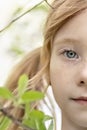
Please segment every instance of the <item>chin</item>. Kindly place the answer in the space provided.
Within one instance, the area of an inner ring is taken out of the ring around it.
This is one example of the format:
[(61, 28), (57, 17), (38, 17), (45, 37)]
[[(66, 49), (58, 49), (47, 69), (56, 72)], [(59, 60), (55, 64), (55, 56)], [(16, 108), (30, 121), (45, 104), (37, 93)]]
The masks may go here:
[(81, 119), (79, 118), (80, 119), (76, 121), (76, 123), (79, 127), (86, 128), (87, 128), (87, 117), (83, 119), (82, 117)]

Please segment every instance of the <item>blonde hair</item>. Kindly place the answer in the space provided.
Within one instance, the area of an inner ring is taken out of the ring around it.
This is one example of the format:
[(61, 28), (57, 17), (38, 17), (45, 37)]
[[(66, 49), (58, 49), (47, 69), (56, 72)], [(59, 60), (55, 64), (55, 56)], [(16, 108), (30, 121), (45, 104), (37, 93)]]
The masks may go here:
[[(44, 91), (45, 87), (44, 81), (45, 81), (47, 86), (51, 85), (50, 84), (49, 69), (49, 67), (51, 54), (52, 44), (54, 38), (56, 33), (63, 25), (65, 23), (78, 12), (86, 8), (87, 6), (87, 0), (54, 0), (54, 2), (52, 4), (52, 8), (49, 13), (45, 27), (44, 34), (44, 42), (43, 46), (34, 50), (25, 56), (14, 68), (12, 72), (7, 80), (7, 81), (5, 85), (6, 86), (13, 92), (17, 89), (17, 82), (21, 74), (22, 75), (24, 73), (28, 75), (30, 80), (28, 85), (29, 89), (35, 89), (39, 91)], [(24, 112), (20, 110), (15, 110), (15, 112), (14, 112), (17, 116), (17, 118), (23, 117), (23, 114)], [(16, 125), (12, 123), (8, 130), (19, 130), (19, 127)]]

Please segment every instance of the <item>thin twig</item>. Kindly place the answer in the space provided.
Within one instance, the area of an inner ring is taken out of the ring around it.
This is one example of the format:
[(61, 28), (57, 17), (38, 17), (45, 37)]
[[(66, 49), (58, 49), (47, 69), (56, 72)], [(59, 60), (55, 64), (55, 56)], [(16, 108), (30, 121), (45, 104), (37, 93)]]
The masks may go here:
[(16, 123), (15, 124), (20, 126), (21, 127), (25, 130), (35, 130), (33, 129), (32, 129), (23, 124), (22, 124), (21, 120), (17, 119), (7, 112), (6, 109), (0, 108), (0, 111), (11, 120), (14, 122), (12, 123)]
[(50, 3), (46, 0), (44, 0), (47, 4), (49, 6), (53, 9), (55, 9), (50, 5), (52, 4), (48, 4)]
[(4, 31), (9, 27), (15, 22), (20, 19), (20, 18), (24, 16), (35, 8), (44, 2), (44, 0), (43, 0), (37, 4), (30, 9), (25, 12), (12, 20), (7, 26), (0, 30), (0, 33)]
[(24, 16), (35, 8), (41, 4), (45, 1), (52, 9), (54, 9), (49, 3), (47, 0), (43, 0), (37, 4), (30, 9), (25, 12), (12, 20), (12, 21), (8, 23), (8, 26), (7, 24), (5, 28), (4, 26), (4, 28), (0, 30), (0, 33), (4, 31), (8, 28), (15, 22)]

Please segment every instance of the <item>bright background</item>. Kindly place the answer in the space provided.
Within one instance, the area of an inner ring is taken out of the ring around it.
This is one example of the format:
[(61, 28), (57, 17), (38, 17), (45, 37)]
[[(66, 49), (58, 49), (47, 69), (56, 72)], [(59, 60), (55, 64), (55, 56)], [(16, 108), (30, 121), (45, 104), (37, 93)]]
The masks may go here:
[[(46, 3), (47, 2), (42, 2), (44, 3), (40, 5), (24, 16), (12, 24), (9, 28), (4, 31), (0, 33), (0, 86), (4, 86), (3, 85), (8, 75), (14, 64), (16, 64), (24, 54), (33, 49), (37, 47), (42, 45), (43, 41), (43, 34), (44, 24), (46, 20), (46, 18), (50, 8)], [(38, 3), (42, 1), (40, 0), (4, 0), (0, 0), (0, 30), (1, 30), (11, 21), (18, 16), (24, 12), (28, 10)], [(57, 119), (58, 119), (57, 130), (60, 130), (61, 119), (60, 114), (60, 109), (59, 109), (54, 100), (55, 109), (58, 116)], [(52, 0), (48, 0), (48, 1), (50, 4)]]
[[(8, 73), (10, 70), (12, 66), (19, 58), (23, 56), (23, 54), (32, 49), (36, 47), (41, 45), (43, 41), (42, 32), (43, 34), (43, 25), (47, 15), (48, 11), (48, 7), (46, 3), (45, 2), (39, 6), (21, 18), (14, 23), (6, 30), (1, 33), (0, 34), (0, 84), (1, 86), (7, 77)], [(18, 16), (32, 7), (41, 1), (42, 0), (18, 0), (0, 0), (0, 30), (4, 28), (10, 21)]]

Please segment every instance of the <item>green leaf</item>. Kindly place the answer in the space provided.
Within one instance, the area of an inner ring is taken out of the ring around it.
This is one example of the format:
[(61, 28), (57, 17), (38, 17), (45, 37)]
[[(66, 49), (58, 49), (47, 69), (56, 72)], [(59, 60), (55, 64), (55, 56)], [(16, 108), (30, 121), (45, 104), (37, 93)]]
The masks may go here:
[(13, 95), (12, 94), (8, 89), (4, 87), (0, 87), (0, 97), (7, 99), (13, 99)]
[(18, 56), (19, 55), (20, 55), (24, 54), (24, 50), (20, 48), (20, 47), (16, 45), (12, 45), (12, 47), (10, 47), (10, 52)]
[(38, 130), (46, 130), (45, 123), (44, 124), (43, 120), (37, 120), (39, 119), (35, 120), (36, 128)]
[(52, 120), (49, 126), (48, 130), (53, 130), (53, 120)]
[(49, 10), (48, 5), (46, 4), (42, 4), (38, 6), (32, 11), (41, 11), (41, 10), (47, 13)]
[(44, 117), (44, 121), (52, 120), (54, 118), (48, 115), (45, 115)]
[(43, 120), (45, 115), (44, 114), (42, 111), (37, 110), (33, 109), (28, 116), (28, 119), (24, 119), (23, 123), (31, 128), (38, 130), (46, 130), (45, 124)]
[(33, 119), (38, 119), (43, 120), (45, 115), (44, 114), (42, 111), (37, 110), (33, 109), (30, 113), (30, 115), (29, 116)]
[(20, 98), (25, 91), (27, 86), (28, 80), (28, 76), (24, 74), (21, 76), (20, 77), (18, 83), (18, 92)]
[(35, 120), (31, 119), (24, 119), (23, 122), (23, 124), (30, 128), (37, 130), (36, 129), (36, 127)]
[[(23, 124), (24, 124), (29, 127), (33, 129), (40, 130), (46, 130), (45, 121), (48, 120), (52, 119), (53, 118), (49, 116), (44, 114), (44, 112), (41, 112), (43, 111), (33, 109), (32, 112), (31, 110), (27, 117), (27, 119), (24, 119)], [(49, 128), (53, 127), (52, 126), (52, 124), (51, 124)]]
[(25, 92), (22, 96), (21, 101), (22, 103), (26, 103), (36, 101), (44, 98), (44, 94), (40, 92), (31, 90), (32, 91)]
[(29, 103), (27, 104), (26, 102), (25, 107), (25, 112), (24, 119), (28, 119), (30, 112), (30, 104)]
[(0, 130), (7, 130), (8, 127), (11, 121), (10, 120), (8, 117), (4, 117), (3, 121), (0, 123)]
[[(32, 112), (31, 110), (27, 117), (27, 119), (24, 119), (23, 123), (31, 128), (38, 130), (42, 130), (41, 129), (43, 130), (46, 130), (45, 127), (43, 120), (45, 115), (44, 114), (42, 111), (37, 110), (33, 109)], [(43, 128), (44, 129), (42, 129), (42, 128)]]

